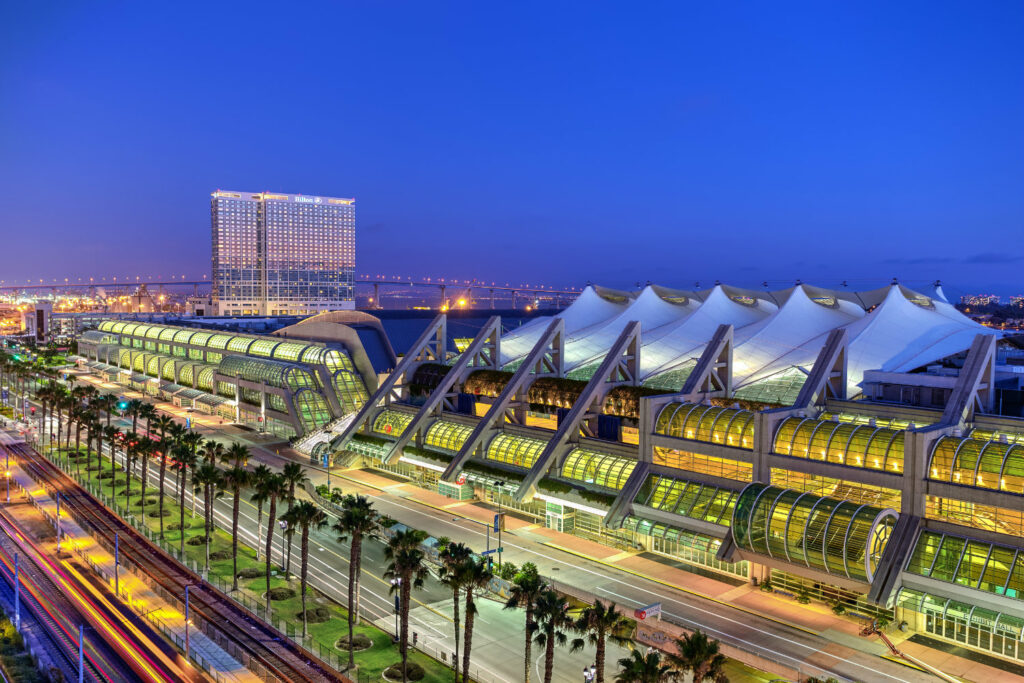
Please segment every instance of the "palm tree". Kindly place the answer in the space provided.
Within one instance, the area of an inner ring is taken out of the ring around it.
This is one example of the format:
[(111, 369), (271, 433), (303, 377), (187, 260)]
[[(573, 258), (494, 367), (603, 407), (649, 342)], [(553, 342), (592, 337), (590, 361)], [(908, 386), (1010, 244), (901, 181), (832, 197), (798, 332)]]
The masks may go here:
[[(309, 481), (306, 475), (305, 470), (299, 463), (287, 463), (282, 470), (281, 475), (287, 485), (287, 489), (288, 510), (290, 511), (295, 504), (295, 491), (297, 485), (303, 485)], [(289, 574), (290, 566), (291, 548), (292, 544), (289, 539), (287, 546), (287, 551), (285, 561), (285, 576)]]
[(151, 430), (152, 425), (150, 424), (159, 416), (158, 412), (154, 406), (146, 402), (142, 402), (138, 412), (138, 418), (146, 420), (146, 435), (150, 438), (154, 437)]
[(521, 608), (525, 610), (526, 623), (525, 634), (525, 653), (523, 682), (529, 683), (532, 662), (531, 655), (532, 641), (536, 627), (535, 616), (536, 603), (540, 596), (546, 589), (547, 585), (540, 576), (535, 565), (531, 562), (526, 562), (515, 576), (510, 587), (510, 596), (505, 605), (505, 609)]
[(132, 417), (132, 427), (131, 431), (137, 433), (137, 425), (141, 409), (142, 411), (142, 406), (147, 405), (141, 399), (132, 399), (128, 400), (124, 412)]
[(182, 426), (170, 419), (168, 424), (164, 425), (157, 423), (161, 433), (160, 467), (159, 469), (158, 485), (159, 491), (158, 498), (159, 538), (164, 540), (164, 509), (166, 478), (166, 473), (169, 460), (175, 453), (185, 430)]
[(627, 646), (633, 642), (627, 634), (631, 628), (631, 623), (616, 607), (615, 603), (607, 604), (597, 599), (594, 605), (583, 610), (576, 622), (575, 627), (585, 638), (574, 639), (571, 644), (571, 651), (575, 652), (581, 650), (587, 644), (595, 646), (596, 683), (604, 683), (606, 643), (609, 639), (621, 646)]
[(227, 451), (222, 457), (222, 462), (231, 464), (236, 467), (244, 467), (247, 463), (250, 456), (249, 448), (243, 444), (235, 442), (228, 447)]
[(389, 562), (383, 578), (391, 580), (391, 593), (397, 592), (399, 596), (399, 615), (400, 625), (399, 638), (403, 683), (408, 681), (407, 665), (408, 661), (408, 627), (409, 605), (412, 588), (420, 588), (428, 572), (424, 563), (425, 556), (421, 546), (427, 535), (422, 530), (404, 529), (396, 532), (389, 540), (385, 550), (385, 557)]
[(347, 590), (348, 626), (349, 638), (348, 642), (349, 662), (349, 669), (354, 668), (354, 649), (353, 645), (354, 629), (354, 621), (358, 614), (357, 600), (359, 579), (361, 570), (362, 544), (364, 538), (377, 534), (380, 530), (380, 516), (365, 496), (350, 494), (341, 500), (342, 512), (332, 528), (338, 535), (338, 542), (344, 542), (351, 537), (349, 573)]
[(620, 670), (615, 679), (616, 683), (667, 683), (678, 676), (678, 672), (673, 670), (671, 666), (664, 664), (659, 652), (653, 651), (645, 655), (637, 650), (633, 650), (630, 656), (618, 660)]
[(201, 454), (205, 463), (208, 464), (213, 464), (222, 460), (225, 453), (225, 449), (223, 444), (211, 439), (205, 442)]
[(568, 613), (569, 606), (565, 598), (553, 590), (545, 589), (538, 597), (535, 608), (536, 621), (534, 639), (538, 645), (545, 648), (545, 660), (544, 683), (551, 683), (554, 664), (554, 649), (556, 645), (563, 646), (567, 643), (567, 636), (564, 629), (570, 629), (575, 625)]
[(692, 683), (704, 683), (704, 681), (727, 682), (724, 671), (726, 657), (720, 653), (720, 645), (718, 641), (708, 637), (706, 633), (696, 628), (692, 634), (685, 634), (675, 641), (675, 653), (668, 653), (667, 658), (681, 674), (693, 673)]
[(267, 620), (270, 621), (272, 614), (272, 602), (270, 588), (272, 557), (272, 546), (277, 516), (277, 502), (287, 494), (287, 485), (282, 477), (277, 474), (273, 474), (260, 481), (260, 487), (268, 502), (268, 522), (266, 544), (265, 568), (267, 599)]
[(96, 400), (100, 408), (106, 415), (106, 425), (107, 427), (111, 426), (112, 415), (117, 408), (119, 401), (118, 397), (111, 393), (107, 393), (100, 396)]
[(464, 584), (466, 592), (466, 609), (465, 632), (463, 660), (463, 681), (469, 681), (470, 660), (474, 622), (477, 611), (474, 599), (474, 589), (485, 590), (493, 578), (493, 574), (486, 563), (482, 560), (469, 559), (465, 564), (464, 577)]
[(217, 490), (222, 487), (223, 483), (221, 472), (216, 465), (209, 463), (204, 463), (193, 473), (193, 490), (202, 490), (204, 502), (204, 529), (206, 554), (205, 559), (205, 571), (209, 572), (210, 545), (213, 529), (213, 501)]
[(471, 551), (465, 544), (448, 541), (443, 544), (439, 554), (439, 559), (441, 563), (440, 574), (441, 581), (453, 591), (453, 616), (455, 640), (454, 663), (455, 676), (454, 683), (458, 683), (459, 679), (460, 623), (460, 613), (459, 609), (460, 597), (466, 581), (466, 566), (472, 555)]
[(116, 427), (110, 426), (105, 426), (103, 429), (103, 435), (105, 436), (110, 448), (111, 455), (110, 459), (111, 463), (111, 486), (113, 487), (116, 480), (116, 444), (118, 436), (120, 432)]
[(233, 575), (232, 591), (238, 591), (237, 551), (238, 547), (238, 528), (240, 512), (241, 490), (251, 482), (251, 476), (244, 466), (237, 465), (223, 473), (224, 487), (231, 491), (233, 497), (232, 506), (232, 549)]
[[(179, 547), (179, 555), (184, 556), (185, 526), (185, 495), (187, 475), (189, 471), (194, 472), (199, 459), (194, 450), (182, 442), (176, 449), (176, 466), (178, 477), (179, 521), (180, 532)], [(196, 498), (193, 493), (193, 503)]]
[(250, 486), (255, 490), (250, 500), (256, 504), (258, 512), (258, 521), (255, 548), (257, 561), (261, 560), (261, 548), (263, 508), (268, 499), (268, 497), (263, 489), (263, 482), (268, 478), (273, 476), (273, 471), (265, 465), (261, 464), (254, 468), (250, 475)]
[(141, 438), (136, 432), (130, 432), (125, 435), (124, 442), (125, 465), (127, 470), (126, 485), (126, 491), (125, 489), (126, 499), (130, 499), (130, 493), (132, 485), (132, 475), (134, 463), (137, 457), (138, 449), (140, 445)]
[(292, 505), (282, 518), (292, 528), (300, 528), (300, 589), (303, 623), (303, 638), (306, 638), (308, 632), (307, 621), (306, 593), (309, 544), (309, 533), (311, 529), (322, 529), (328, 522), (327, 515), (317, 506), (308, 500)]
[[(181, 438), (181, 442), (188, 450), (190, 454), (189, 460), (190, 464), (189, 466), (190, 470), (194, 470), (198, 461), (198, 451), (203, 442), (203, 437), (195, 431), (187, 431)], [(195, 516), (196, 507), (195, 496), (192, 497), (192, 515)], [(185, 504), (183, 497), (180, 502), (183, 507)]]

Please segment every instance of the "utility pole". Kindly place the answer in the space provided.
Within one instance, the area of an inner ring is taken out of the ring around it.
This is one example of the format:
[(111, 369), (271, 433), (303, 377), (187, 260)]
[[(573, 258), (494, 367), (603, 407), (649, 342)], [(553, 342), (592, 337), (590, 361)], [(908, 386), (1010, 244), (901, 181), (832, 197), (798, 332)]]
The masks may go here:
[(119, 533), (115, 531), (115, 571), (114, 569), (115, 577), (115, 595), (119, 597)]
[(184, 643), (186, 660), (189, 660), (190, 646), (189, 623), (189, 586), (185, 585), (185, 596), (184, 625)]
[(80, 624), (79, 629), (79, 637), (78, 668), (78, 683), (84, 683), (84, 624)]
[(14, 597), (15, 617), (14, 624), (16, 631), (20, 632), (20, 583), (19, 560), (18, 552), (14, 554), (14, 567), (15, 599)]

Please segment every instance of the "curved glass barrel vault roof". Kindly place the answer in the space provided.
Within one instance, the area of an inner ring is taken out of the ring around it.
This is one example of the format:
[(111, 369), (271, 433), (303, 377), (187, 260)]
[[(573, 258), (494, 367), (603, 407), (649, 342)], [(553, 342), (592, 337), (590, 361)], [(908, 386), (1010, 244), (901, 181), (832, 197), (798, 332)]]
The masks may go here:
[(788, 418), (780, 424), (775, 436), (773, 450), (776, 454), (821, 461), (853, 467), (878, 470), (901, 475), (903, 470), (905, 431), (869, 425), (810, 418)]
[(437, 420), (429, 427), (423, 441), (428, 446), (448, 451), (458, 452), (473, 432), (473, 427), (447, 420)]
[(616, 490), (621, 490), (637, 465), (637, 461), (580, 447), (571, 450), (566, 457), (560, 473), (563, 478)]
[(414, 416), (406, 412), (390, 409), (384, 409), (375, 418), (372, 426), (372, 430), (378, 433), (397, 438), (402, 434), (411, 422)]
[(657, 434), (748, 449), (753, 448), (754, 413), (746, 410), (680, 402), (666, 404), (657, 417), (654, 430)]
[(547, 444), (546, 440), (531, 438), (505, 433), (500, 433), (489, 444), (486, 451), (486, 458), (492, 460), (527, 469), (531, 468), (543, 451)]
[(745, 550), (870, 584), (875, 569), (888, 541), (898, 516), (895, 511), (835, 498), (824, 497), (756, 482), (743, 489), (734, 506), (731, 531), (736, 544)]
[(939, 439), (934, 445), (928, 472), (929, 479), (985, 489), (997, 490), (1017, 494), (1024, 494), (1024, 445), (1000, 441), (988, 441), (974, 438), (945, 436)]

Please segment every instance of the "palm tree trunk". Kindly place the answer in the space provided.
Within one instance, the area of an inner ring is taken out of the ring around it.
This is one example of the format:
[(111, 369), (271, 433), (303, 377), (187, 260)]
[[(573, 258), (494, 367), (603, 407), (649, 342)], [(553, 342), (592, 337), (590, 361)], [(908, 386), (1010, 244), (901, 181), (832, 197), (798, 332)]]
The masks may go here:
[(360, 534), (353, 534), (352, 537), (350, 551), (350, 567), (348, 584), (347, 588), (348, 596), (348, 630), (349, 638), (348, 645), (349, 661), (348, 668), (351, 670), (354, 666), (354, 646), (353, 642), (354, 634), (354, 622), (355, 618), (354, 609), (355, 580), (360, 570), (361, 558), (361, 541), (362, 539)]
[(206, 551), (205, 562), (205, 571), (209, 573), (211, 534), (212, 536), (211, 522), (212, 484), (204, 484), (204, 533), (206, 538), (205, 547)]
[(309, 524), (304, 524), (301, 531), (300, 586), (301, 599), (303, 618), (303, 640), (307, 637), (308, 630), (307, 626), (306, 597), (308, 548), (309, 542)]
[(232, 550), (233, 572), (233, 580), (232, 591), (238, 591), (238, 586), (237, 556), (238, 544), (238, 526), (240, 510), (240, 499), (241, 491), (240, 487), (235, 486), (233, 490), (232, 525)]
[(551, 683), (553, 673), (554, 655), (554, 628), (553, 626), (547, 629), (547, 634), (545, 654), (545, 662), (544, 683)]
[(179, 555), (184, 558), (185, 524), (185, 501), (184, 497), (186, 480), (185, 476), (184, 467), (180, 473), (179, 494), (179, 500), (180, 504), (179, 511), (179, 524), (180, 528), (179, 549)]
[(164, 540), (164, 521), (163, 517), (165, 490), (164, 492), (165, 483), (167, 460), (167, 452), (161, 451), (161, 460), (159, 472), (159, 501), (158, 506), (159, 528), (159, 539)]
[(266, 579), (267, 603), (266, 605), (268, 622), (272, 617), (271, 597), (270, 592), (272, 546), (274, 527), (276, 520), (276, 511), (277, 501), (276, 496), (271, 496), (268, 514), (268, 531), (266, 543), (265, 573)]
[(408, 679), (407, 671), (408, 653), (408, 633), (409, 599), (411, 596), (411, 575), (403, 577), (400, 589), (401, 600), (400, 619), (401, 624), (400, 629), (400, 642), (402, 666), (403, 683), (407, 683)]
[(533, 613), (532, 604), (526, 607), (526, 627), (524, 673), (524, 683), (529, 683), (531, 670), (531, 655), (533, 632), (532, 633), (533, 617)]
[(475, 607), (473, 599), (473, 590), (472, 586), (467, 586), (466, 593), (466, 607), (464, 648), (463, 655), (463, 670), (462, 677), (464, 681), (469, 681), (469, 670), (473, 628), (475, 616)]
[(140, 506), (143, 513), (145, 512), (145, 490), (147, 482), (149, 457), (148, 451), (142, 454), (141, 481), (141, 485)]
[(602, 633), (598, 639), (596, 645), (595, 659), (596, 673), (596, 683), (604, 683), (605, 658), (606, 654), (606, 639)]
[(262, 527), (263, 505), (262, 500), (258, 505), (258, 520), (256, 540), (254, 544), (256, 552), (256, 558), (259, 562), (261, 558), (261, 550), (260, 537), (262, 534)]
[(462, 590), (458, 587), (453, 588), (453, 617), (455, 646), (453, 667), (455, 675), (454, 679), (454, 683), (458, 683), (460, 679), (459, 657), (460, 647), (460, 623), (459, 596)]

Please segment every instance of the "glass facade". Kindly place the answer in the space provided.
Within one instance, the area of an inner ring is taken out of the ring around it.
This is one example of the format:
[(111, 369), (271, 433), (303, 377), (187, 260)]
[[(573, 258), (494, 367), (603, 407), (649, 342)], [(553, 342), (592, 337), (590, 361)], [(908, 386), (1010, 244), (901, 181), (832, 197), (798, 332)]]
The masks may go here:
[(879, 470), (902, 475), (904, 455), (904, 431), (847, 422), (814, 419), (786, 418), (778, 428), (774, 441), (774, 452), (781, 455), (827, 462), (852, 467)]
[(894, 511), (855, 503), (851, 501), (818, 496), (755, 482), (744, 489), (735, 504), (732, 521), (732, 534), (738, 546), (747, 550), (867, 583), (872, 580), (873, 573), (898, 517)]
[(220, 315), (270, 315), (328, 310), (354, 300), (355, 238), (355, 201), (350, 199), (278, 194), (218, 191), (211, 194), (211, 214), (213, 299)]
[(722, 458), (684, 451), (655, 447), (653, 451), (652, 462), (658, 465), (745, 482), (752, 482), (753, 468), (751, 463)]
[(749, 563), (742, 561), (736, 563), (722, 562), (715, 557), (721, 544), (721, 540), (676, 527), (629, 515), (623, 523), (623, 528), (635, 533), (640, 544), (653, 552), (679, 559), (729, 574), (744, 577), (749, 576)]
[(974, 648), (991, 652), (1003, 657), (1024, 661), (1024, 619), (1011, 615), (993, 611), (953, 599), (909, 589), (901, 588), (896, 603), (902, 608), (922, 615), (924, 622), (924, 632)]
[(634, 499), (634, 503), (679, 515), (718, 524), (729, 525), (738, 492), (684, 479), (654, 475), (649, 475)]

